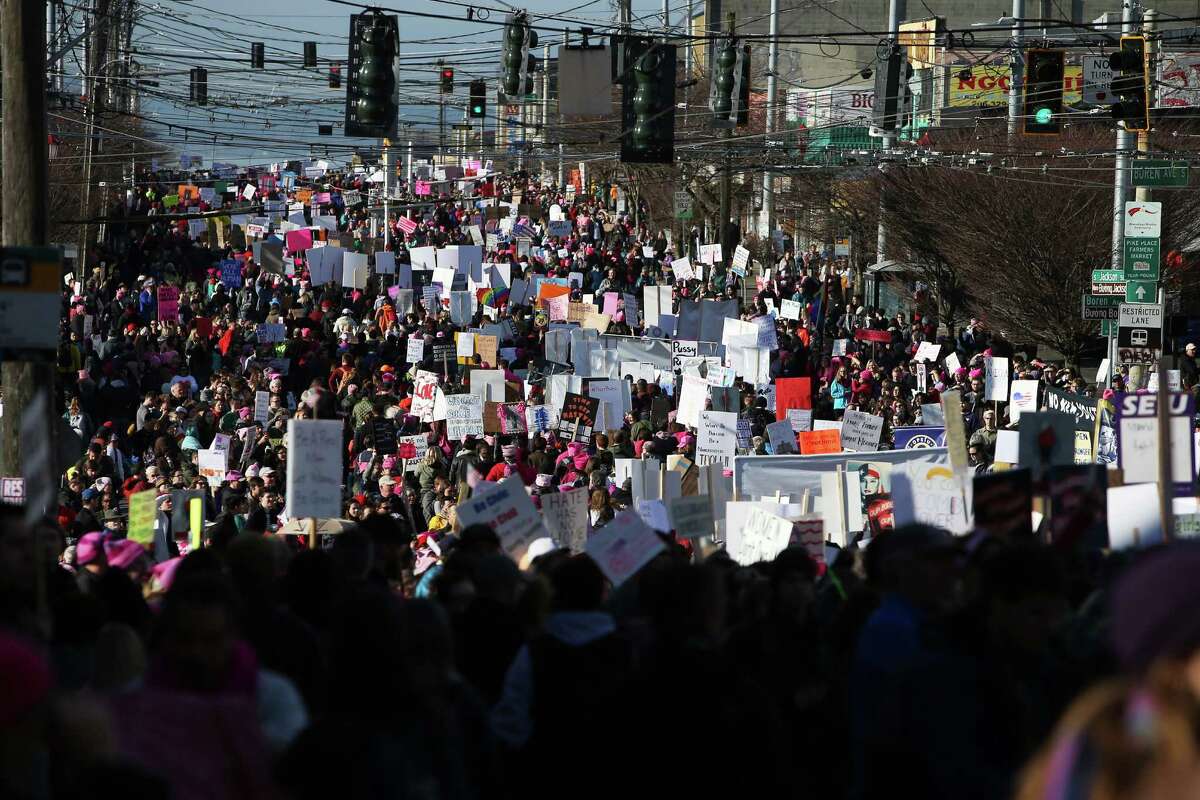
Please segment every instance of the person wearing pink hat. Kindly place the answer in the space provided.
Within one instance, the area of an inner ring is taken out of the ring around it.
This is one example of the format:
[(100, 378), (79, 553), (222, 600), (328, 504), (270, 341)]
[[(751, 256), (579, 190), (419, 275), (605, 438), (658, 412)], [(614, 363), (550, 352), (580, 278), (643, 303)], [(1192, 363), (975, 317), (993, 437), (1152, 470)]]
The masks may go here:
[(78, 541), (75, 548), (76, 580), (81, 592), (85, 594), (93, 594), (101, 577), (108, 571), (108, 565), (105, 548), (109, 537), (105, 532), (94, 531), (84, 534)]

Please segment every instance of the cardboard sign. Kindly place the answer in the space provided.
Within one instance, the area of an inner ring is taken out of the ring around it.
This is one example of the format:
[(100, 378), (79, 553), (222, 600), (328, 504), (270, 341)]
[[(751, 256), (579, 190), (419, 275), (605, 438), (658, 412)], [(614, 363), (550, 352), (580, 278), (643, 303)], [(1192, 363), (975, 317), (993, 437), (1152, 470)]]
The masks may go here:
[(584, 488), (578, 488), (565, 492), (553, 492), (541, 495), (540, 500), (543, 517), (551, 538), (558, 546), (567, 548), (574, 554), (583, 553), (586, 547), (588, 528), (588, 490)]
[[(1157, 482), (1159, 447), (1158, 396), (1153, 394), (1121, 394), (1116, 397), (1116, 430), (1118, 449), (1118, 463), (1123, 472), (1125, 484)], [(1168, 396), (1171, 477), (1175, 497), (1191, 496), (1195, 473), (1195, 451), (1193, 437), (1194, 397), (1189, 393), (1170, 392)]]
[(820, 430), (801, 432), (797, 434), (801, 455), (807, 455), (842, 453), (841, 432), (837, 429)]
[(712, 503), (709, 495), (692, 495), (674, 498), (669, 503), (669, 515), (672, 528), (679, 538), (693, 539), (712, 535), (714, 522), (712, 512)]
[(883, 426), (883, 417), (868, 414), (851, 409), (847, 409), (844, 413), (841, 431), (841, 442), (844, 450), (858, 452), (872, 452), (878, 450)]
[(812, 409), (812, 402), (811, 379), (807, 377), (801, 378), (781, 378), (776, 381), (776, 409), (777, 420), (787, 420), (787, 409)]
[(293, 420), (288, 420), (287, 439), (287, 515), (291, 518), (336, 518), (342, 515), (343, 451), (343, 422), (339, 420)]
[(446, 408), (447, 437), (454, 441), (460, 441), (469, 436), (482, 436), (484, 432), (483, 418), (484, 414), (483, 401), (480, 396), (472, 394), (445, 395)]
[(756, 507), (751, 509), (743, 526), (726, 531), (726, 549), (732, 559), (741, 566), (749, 566), (762, 562), (772, 561), (781, 552), (788, 547), (792, 534), (792, 523), (788, 520)]
[(705, 410), (700, 415), (696, 452), (698, 465), (706, 466), (717, 462), (732, 467), (732, 459), (735, 453), (737, 444), (737, 414), (733, 412), (711, 411)]
[(592, 428), (595, 424), (600, 402), (598, 398), (584, 396), (571, 392), (567, 392), (560, 412), (558, 430), (560, 434), (567, 437), (569, 441), (587, 441), (591, 439)]
[(515, 560), (519, 562), (533, 540), (549, 536), (542, 517), (533, 503), (520, 476), (513, 475), (475, 495), (457, 506), (458, 519), (463, 528), (478, 524), (491, 528), (499, 536), (503, 549)]
[[(782, 420), (770, 424), (765, 427), (765, 432), (772, 449), (773, 454), (778, 455), (794, 454), (798, 453), (796, 441), (796, 432), (789, 420)], [(840, 443), (837, 451), (840, 452)]]
[(635, 511), (625, 510), (615, 516), (610, 522), (588, 539), (585, 550), (613, 585), (617, 587), (633, 576), (665, 548), (660, 538), (642, 520)]

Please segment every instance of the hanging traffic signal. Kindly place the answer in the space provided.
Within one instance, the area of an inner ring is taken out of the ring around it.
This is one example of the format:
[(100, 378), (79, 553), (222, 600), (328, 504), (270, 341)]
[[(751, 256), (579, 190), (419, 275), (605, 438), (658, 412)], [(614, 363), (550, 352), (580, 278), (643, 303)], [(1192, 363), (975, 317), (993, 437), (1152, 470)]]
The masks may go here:
[(1131, 131), (1146, 131), (1150, 129), (1149, 110), (1149, 73), (1146, 54), (1146, 40), (1144, 35), (1122, 35), (1120, 43), (1120, 51), (1110, 55), (1109, 64), (1114, 76), (1112, 80), (1112, 92), (1118, 100), (1111, 107), (1112, 117), (1125, 125), (1125, 129)]
[(317, 46), (315, 41), (307, 41), (303, 43), (304, 68), (315, 68), (317, 65)]
[(381, 138), (394, 136), (398, 112), (397, 82), (395, 65), (398, 37), (398, 21), (396, 16), (385, 16), (377, 11), (351, 16), (349, 57), (345, 125), (344, 131), (347, 136)]
[(260, 42), (255, 42), (251, 44), (251, 64), (252, 68), (259, 69), (265, 68), (265, 58), (264, 43)]
[(207, 105), (208, 94), (207, 77), (207, 72), (206, 68), (197, 67), (190, 69), (190, 79), (189, 92), (190, 100), (201, 106)]
[(717, 127), (733, 127), (747, 124), (750, 82), (750, 47), (741, 45), (733, 36), (723, 40), (716, 49), (716, 66), (712, 74), (709, 97), (709, 108), (713, 113), (712, 124)]
[(470, 118), (486, 118), (486, 81), (481, 79), (477, 79), (470, 82), (469, 91), (469, 103), (468, 114)]
[(439, 92), (442, 94), (452, 94), (454, 89), (454, 77), (455, 73), (454, 68), (442, 66), (440, 70), (440, 77)]
[(912, 74), (912, 68), (908, 62), (903, 49), (898, 46), (893, 46), (886, 59), (880, 59), (875, 70), (875, 98), (872, 121), (872, 127), (882, 132), (892, 132), (903, 125), (904, 105), (901, 101), (907, 92), (908, 81)]
[(674, 45), (649, 42), (633, 61), (631, 80), (624, 81), (622, 96), (622, 127), (620, 160), (624, 163), (651, 163), (672, 164), (675, 114), (676, 49)]
[(503, 97), (513, 97), (530, 93), (530, 85), (531, 73), (529, 65), (529, 49), (537, 45), (537, 33), (532, 30), (526, 12), (520, 11), (511, 13), (506, 18), (504, 28), (502, 46), (502, 71), (499, 94)]
[(329, 88), (338, 89), (341, 85), (341, 68), (339, 64), (334, 64), (329, 67), (328, 84)]
[(1061, 50), (1047, 50), (1040, 49), (1027, 51), (1025, 68), (1023, 106), (1023, 129), (1025, 134), (1044, 135), (1056, 135), (1061, 133), (1064, 89), (1065, 52)]

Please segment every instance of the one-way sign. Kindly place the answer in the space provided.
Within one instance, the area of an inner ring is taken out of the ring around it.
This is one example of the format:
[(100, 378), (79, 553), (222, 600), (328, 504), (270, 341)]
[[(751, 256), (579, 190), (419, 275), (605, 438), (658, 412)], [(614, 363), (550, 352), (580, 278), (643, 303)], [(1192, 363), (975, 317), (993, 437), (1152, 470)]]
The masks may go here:
[(1163, 307), (1157, 304), (1121, 304), (1119, 308), (1118, 325), (1118, 347), (1131, 347), (1161, 349), (1162, 343)]

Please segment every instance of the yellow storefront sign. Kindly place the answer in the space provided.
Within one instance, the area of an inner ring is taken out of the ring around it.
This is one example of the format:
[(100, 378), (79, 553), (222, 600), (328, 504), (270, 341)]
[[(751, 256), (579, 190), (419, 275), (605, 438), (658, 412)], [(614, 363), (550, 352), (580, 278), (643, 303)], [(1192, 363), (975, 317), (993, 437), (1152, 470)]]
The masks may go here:
[[(1010, 73), (1007, 65), (973, 65), (968, 76), (964, 67), (950, 66), (948, 70), (950, 83), (948, 105), (952, 107), (995, 107), (1007, 105), (1010, 82)], [(1081, 102), (1083, 85), (1082, 66), (1066, 65), (1064, 73), (1064, 103), (1069, 106)]]

